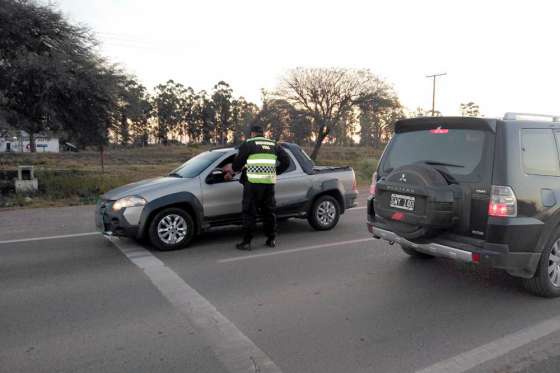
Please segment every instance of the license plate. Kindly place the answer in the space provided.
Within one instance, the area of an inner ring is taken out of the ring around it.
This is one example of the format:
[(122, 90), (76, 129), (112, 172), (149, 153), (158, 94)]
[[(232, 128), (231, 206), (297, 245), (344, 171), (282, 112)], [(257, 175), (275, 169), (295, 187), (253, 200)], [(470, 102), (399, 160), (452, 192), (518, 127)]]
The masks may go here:
[(409, 211), (414, 211), (415, 203), (415, 197), (413, 197), (402, 195), (396, 194), (392, 194), (391, 197), (390, 203), (390, 207)]

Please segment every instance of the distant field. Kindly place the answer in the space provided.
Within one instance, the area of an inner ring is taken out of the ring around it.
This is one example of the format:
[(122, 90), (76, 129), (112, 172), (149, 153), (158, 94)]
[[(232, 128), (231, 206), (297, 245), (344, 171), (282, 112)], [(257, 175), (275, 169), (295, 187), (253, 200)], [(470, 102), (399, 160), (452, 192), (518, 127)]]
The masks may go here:
[[(104, 155), (105, 173), (101, 172), (100, 155), (95, 151), (84, 151), (77, 153), (0, 154), (0, 207), (31, 207), (62, 206), (94, 203), (98, 195), (117, 186), (147, 178), (164, 175), (193, 156), (210, 148), (210, 146), (194, 145), (177, 145), (167, 146), (154, 145), (142, 148), (113, 148), (106, 151)], [(367, 185), (376, 166), (380, 151), (364, 147), (341, 147), (324, 145), (317, 163), (324, 165), (351, 165), (356, 172), (359, 186)], [(39, 193), (30, 196), (16, 195), (13, 189), (13, 180), (18, 165), (34, 165), (36, 175), (39, 180)]]

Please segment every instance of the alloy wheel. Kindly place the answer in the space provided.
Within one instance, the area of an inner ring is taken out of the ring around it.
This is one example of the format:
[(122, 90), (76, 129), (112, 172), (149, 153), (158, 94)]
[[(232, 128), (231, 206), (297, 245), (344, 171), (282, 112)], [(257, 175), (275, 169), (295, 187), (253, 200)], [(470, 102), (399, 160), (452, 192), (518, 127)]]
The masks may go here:
[(548, 262), (548, 272), (549, 278), (553, 286), (560, 287), (560, 238), (554, 244), (549, 255)]
[(337, 212), (336, 207), (332, 201), (326, 200), (321, 202), (317, 208), (316, 213), (316, 217), (319, 223), (324, 226), (328, 226), (335, 220)]
[(179, 243), (186, 237), (187, 233), (187, 224), (184, 218), (175, 214), (167, 215), (160, 220), (157, 227), (157, 231), (159, 239), (163, 242), (168, 245), (173, 245)]

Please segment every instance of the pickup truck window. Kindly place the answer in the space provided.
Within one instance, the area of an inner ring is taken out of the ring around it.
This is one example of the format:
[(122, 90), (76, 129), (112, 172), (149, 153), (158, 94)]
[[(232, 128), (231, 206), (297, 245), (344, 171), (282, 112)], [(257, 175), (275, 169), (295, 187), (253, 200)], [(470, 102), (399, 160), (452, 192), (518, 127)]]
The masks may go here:
[(215, 151), (208, 152), (202, 153), (192, 158), (170, 173), (170, 175), (176, 175), (185, 178), (193, 178), (199, 176), (202, 171), (203, 171), (223, 155), (223, 152)]

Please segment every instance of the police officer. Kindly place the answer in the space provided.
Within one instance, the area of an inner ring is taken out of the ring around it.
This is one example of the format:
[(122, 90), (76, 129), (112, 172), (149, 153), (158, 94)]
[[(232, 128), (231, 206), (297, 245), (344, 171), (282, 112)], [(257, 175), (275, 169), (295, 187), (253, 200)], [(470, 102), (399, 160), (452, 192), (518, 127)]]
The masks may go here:
[(289, 156), (284, 149), (272, 140), (265, 138), (262, 127), (254, 125), (251, 129), (251, 138), (247, 140), (240, 146), (238, 154), (234, 160), (232, 166), (234, 172), (243, 172), (240, 181), (244, 186), (242, 206), (242, 213), (244, 233), (243, 241), (235, 246), (240, 250), (251, 250), (251, 242), (256, 226), (256, 221), (259, 208), (262, 215), (264, 226), (264, 232), (267, 237), (266, 246), (271, 247), (276, 247), (276, 219), (275, 210), (276, 206), (275, 193), (276, 176), (287, 170), (290, 163)]

